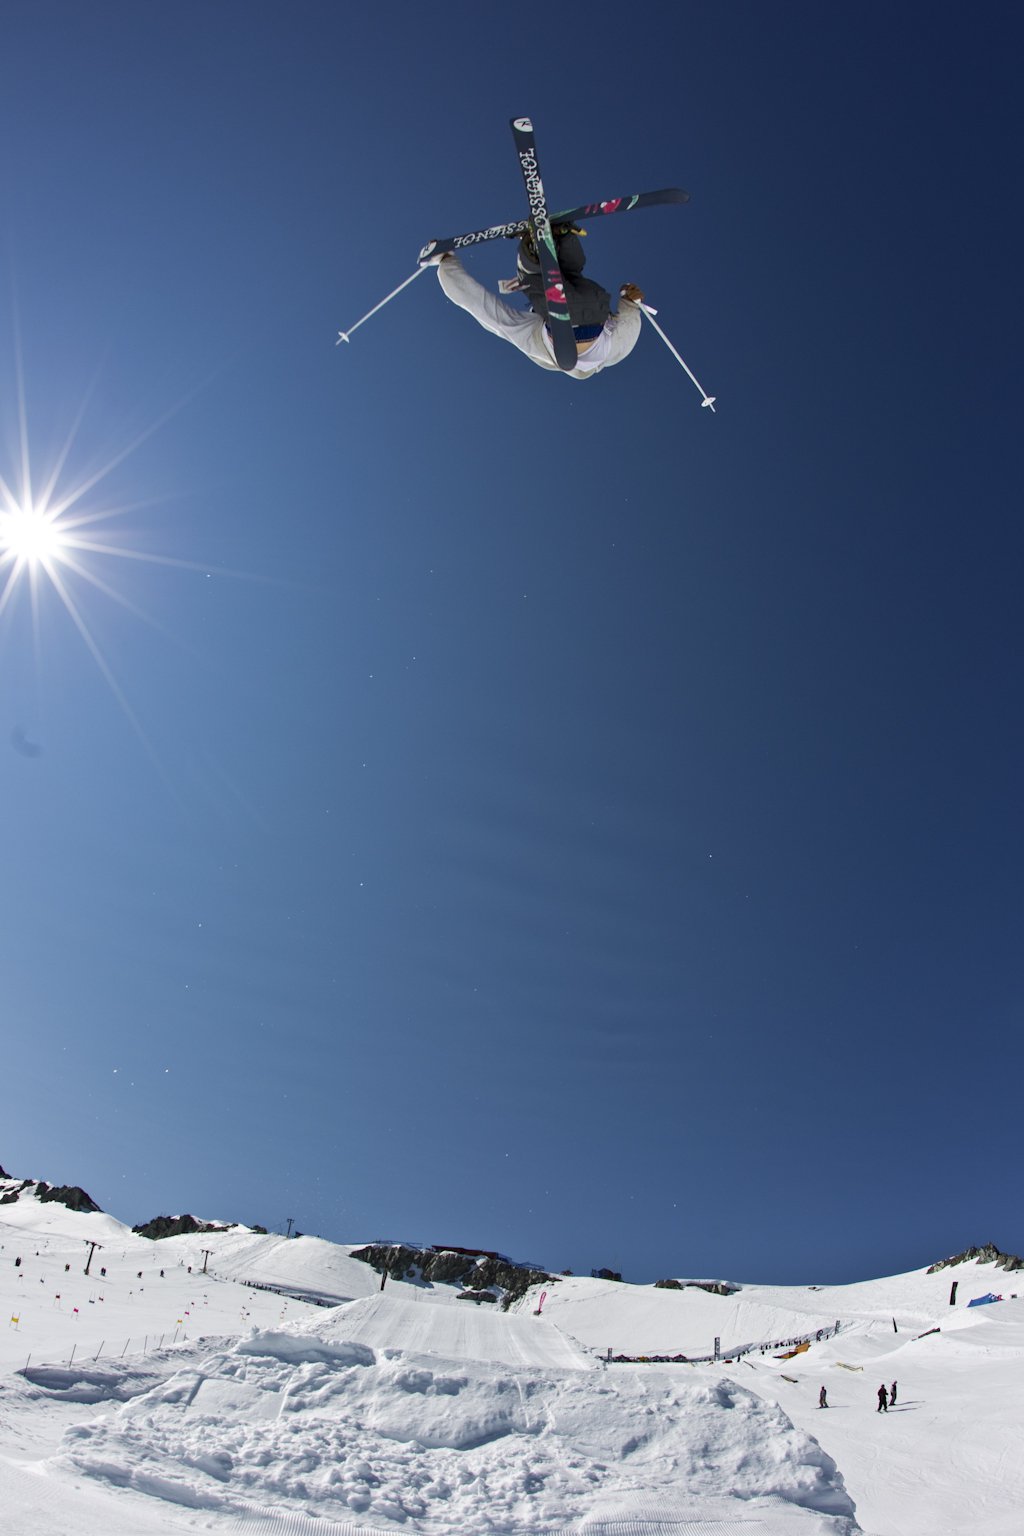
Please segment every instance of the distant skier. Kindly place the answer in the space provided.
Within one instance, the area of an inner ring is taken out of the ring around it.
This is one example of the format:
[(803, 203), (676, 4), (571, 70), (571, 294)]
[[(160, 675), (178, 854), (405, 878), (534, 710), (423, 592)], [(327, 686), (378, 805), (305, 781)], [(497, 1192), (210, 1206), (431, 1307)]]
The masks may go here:
[[(562, 226), (556, 232), (556, 242), (577, 348), (577, 366), (566, 376), (577, 379), (587, 378), (626, 358), (637, 342), (642, 322), (639, 306), (645, 295), (635, 284), (625, 284), (620, 291), (619, 313), (611, 314), (611, 295), (598, 284), (582, 276), (585, 259), (577, 232)], [(510, 342), (540, 367), (559, 372), (545, 316), (543, 275), (532, 243), (525, 236), (519, 251), (517, 287), (529, 297), (531, 310), (520, 310), (502, 301), (468, 275), (457, 257), (450, 253), (435, 259), (441, 288), (453, 302), (470, 313), (484, 329)]]
[(826, 1408), (829, 1406), (827, 1400), (827, 1394), (825, 1386), (820, 1387), (818, 1408)]
[(897, 1397), (897, 1382), (893, 1381), (890, 1388), (889, 1401), (889, 1406), (891, 1407), (895, 1405)]
[(888, 1411), (888, 1393), (885, 1384), (881, 1384), (878, 1390), (878, 1406), (876, 1412)]

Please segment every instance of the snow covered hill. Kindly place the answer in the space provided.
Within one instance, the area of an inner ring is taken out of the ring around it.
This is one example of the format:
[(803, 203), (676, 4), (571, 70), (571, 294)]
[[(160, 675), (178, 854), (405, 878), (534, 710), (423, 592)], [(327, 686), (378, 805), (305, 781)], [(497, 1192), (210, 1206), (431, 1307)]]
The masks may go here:
[[(457, 1299), (457, 1288), (381, 1278), (346, 1246), (231, 1227), (151, 1241), (99, 1211), (72, 1210), (8, 1180), (19, 1198), (0, 1205), (0, 1500), (5, 1536), (137, 1536), (193, 1530), (327, 1536), (401, 1530), (426, 1535), (581, 1536), (812, 1536), (1008, 1536), (1021, 1530), (1024, 1478), (1018, 1444), (1024, 1397), (1024, 1278), (978, 1261), (840, 1287), (741, 1286), (729, 1296), (566, 1277), (532, 1292), (509, 1312)], [(613, 1355), (711, 1355), (718, 1337), (722, 1358), (699, 1364), (611, 1363)], [(898, 1382), (896, 1405), (878, 1413), (877, 1387)], [(1005, 1300), (971, 1308), (967, 1302), (992, 1291)]]

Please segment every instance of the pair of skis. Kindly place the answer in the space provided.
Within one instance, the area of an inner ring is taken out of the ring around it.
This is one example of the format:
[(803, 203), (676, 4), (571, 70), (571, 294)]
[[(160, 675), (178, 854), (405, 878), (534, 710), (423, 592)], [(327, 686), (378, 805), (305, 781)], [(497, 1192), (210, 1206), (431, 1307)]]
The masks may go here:
[[(576, 224), (581, 221), (651, 206), (667, 204), (683, 204), (689, 201), (689, 194), (680, 188), (666, 188), (582, 205), (550, 215), (553, 227)], [(485, 242), (500, 238), (517, 238), (532, 228), (529, 217), (503, 224), (491, 226), (464, 234), (429, 241), (420, 252), (420, 262), (443, 253), (454, 252)]]
[[(561, 370), (573, 373), (579, 360), (567, 300), (565, 280), (559, 264), (553, 227), (658, 204), (688, 203), (689, 194), (676, 187), (587, 204), (550, 216), (541, 179), (532, 123), (526, 116), (510, 120), (530, 209), (529, 218), (428, 242), (421, 251), (417, 269), (349, 329), (338, 333), (338, 345), (349, 342), (355, 331), (392, 300), (441, 256), (496, 238), (518, 236), (532, 229), (545, 285), (545, 309), (556, 362)], [(654, 317), (658, 311), (642, 301), (638, 307), (701, 394), (701, 404), (714, 412), (715, 397), (709, 396)], [(504, 291), (511, 291), (512, 285), (503, 285)]]
[(663, 203), (686, 203), (689, 194), (679, 188), (670, 188), (584, 205), (553, 215), (549, 214), (539, 167), (532, 121), (527, 116), (510, 120), (530, 211), (529, 218), (429, 242), (420, 253), (420, 263), (496, 238), (519, 236), (532, 228), (543, 277), (546, 313), (555, 359), (560, 369), (571, 372), (576, 368), (578, 358), (563, 274), (560, 269), (552, 224), (573, 223), (580, 219), (597, 217)]

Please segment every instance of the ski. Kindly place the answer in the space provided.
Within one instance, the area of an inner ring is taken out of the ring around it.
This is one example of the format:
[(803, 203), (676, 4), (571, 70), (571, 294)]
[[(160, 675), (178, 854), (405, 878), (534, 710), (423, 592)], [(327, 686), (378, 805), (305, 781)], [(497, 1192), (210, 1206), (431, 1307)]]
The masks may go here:
[[(551, 224), (574, 224), (581, 220), (631, 211), (635, 209), (664, 204), (682, 204), (689, 201), (689, 194), (680, 188), (667, 188), (583, 205), (551, 215)], [(423, 248), (419, 258), (421, 262), (437, 255), (455, 251), (498, 238), (514, 238), (520, 236), (530, 228), (530, 219), (522, 219), (454, 236), (429, 241)]]
[(562, 371), (572, 372), (576, 366), (578, 357), (563, 276), (559, 264), (538, 161), (532, 122), (527, 116), (510, 120), (530, 210), (530, 219), (544, 283), (545, 309), (556, 363)]

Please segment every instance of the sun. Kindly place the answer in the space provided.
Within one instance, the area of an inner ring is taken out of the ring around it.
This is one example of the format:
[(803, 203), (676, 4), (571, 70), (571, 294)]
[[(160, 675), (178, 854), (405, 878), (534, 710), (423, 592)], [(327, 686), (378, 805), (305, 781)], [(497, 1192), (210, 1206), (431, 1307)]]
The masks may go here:
[(12, 561), (19, 567), (49, 566), (60, 558), (66, 547), (66, 535), (59, 516), (40, 506), (15, 504), (9, 507), (0, 507), (0, 564), (6, 564)]
[[(41, 652), (39, 641), (48, 613), (66, 615), (172, 794), (177, 796), (155, 749), (122, 688), (91, 624), (90, 603), (96, 597), (115, 604), (166, 634), (162, 626), (109, 578), (113, 567), (139, 563), (203, 575), (243, 576), (247, 574), (135, 548), (130, 535), (114, 526), (126, 514), (142, 511), (160, 497), (120, 504), (110, 502), (99, 488), (115, 470), (198, 392), (199, 385), (104, 460), (98, 454), (85, 474), (75, 474), (71, 467), (73, 450), (96, 384), (90, 387), (51, 463), (33, 465), (17, 322), (14, 346), (16, 413), (0, 411), (0, 417), (15, 417), (17, 430), (15, 463), (0, 462), (0, 640), (7, 672), (20, 654), (34, 656), (38, 667)], [(26, 636), (23, 600), (27, 599), (32, 647), (18, 645)]]

